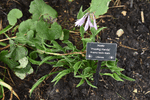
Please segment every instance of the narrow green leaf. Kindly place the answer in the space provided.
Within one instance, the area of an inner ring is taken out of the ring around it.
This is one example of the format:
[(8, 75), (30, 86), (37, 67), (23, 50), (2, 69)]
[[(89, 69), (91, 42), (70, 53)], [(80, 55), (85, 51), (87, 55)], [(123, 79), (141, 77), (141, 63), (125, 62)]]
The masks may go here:
[(90, 73), (89, 72), (93, 69), (90, 67), (86, 67), (83, 71), (84, 76), (85, 75)]
[(96, 33), (95, 36), (102, 30), (108, 27), (102, 27), (97, 30), (96, 29)]
[(75, 63), (73, 67), (74, 71), (74, 77), (76, 75), (78, 70), (81, 66), (81, 61), (79, 61)]
[(31, 96), (31, 95), (34, 90), (41, 82), (45, 80), (46, 77), (47, 79), (47, 77), (56, 73), (61, 72), (59, 71), (55, 71), (57, 72), (53, 72), (49, 74), (45, 75), (38, 80), (32, 87), (30, 91), (30, 98)]
[(130, 81), (134, 81), (136, 80), (129, 77), (125, 76), (127, 75), (121, 74), (120, 77)]
[(57, 57), (52, 56), (48, 56), (46, 57), (40, 62), (39, 66), (46, 62), (46, 61), (55, 59)]
[(91, 84), (90, 81), (89, 81), (85, 78), (86, 81), (88, 85), (89, 85), (94, 88), (98, 88), (97, 87)]
[(62, 42), (68, 45), (64, 47), (66, 50), (70, 50), (75, 51), (76, 47), (76, 46), (73, 45), (72, 42), (68, 41), (70, 40), (66, 40)]
[(84, 35), (85, 31), (83, 25), (80, 27), (80, 35), (83, 39), (84, 37)]
[(82, 78), (79, 83), (76, 87), (77, 87), (81, 86), (84, 82), (84, 78)]
[(113, 73), (114, 79), (118, 81), (124, 81), (115, 73)]
[(103, 75), (112, 76), (110, 77), (114, 78), (114, 75), (110, 73), (99, 73), (101, 75)]
[(59, 60), (55, 65), (52, 66), (55, 67), (60, 67), (68, 64), (65, 59), (63, 59)]
[(107, 62), (106, 61), (102, 61), (101, 66), (105, 66)]
[(92, 42), (92, 39), (90, 38), (82, 38), (81, 40), (87, 43), (88, 42)]
[(11, 29), (13, 26), (12, 25), (8, 25), (7, 27), (0, 31), (0, 34), (4, 33)]
[(3, 46), (7, 46), (7, 44), (2, 42), (0, 42), (0, 45)]
[(64, 48), (61, 48), (63, 47), (59, 45), (56, 41), (52, 40), (51, 43), (53, 44), (53, 48), (57, 48), (55, 49), (60, 50), (64, 52), (65, 52)]
[(35, 59), (38, 57), (37, 52), (38, 51), (32, 51), (31, 53), (30, 51), (30, 55), (29, 53), (30, 58)]
[(12, 31), (12, 33), (16, 31), (19, 25), (17, 25), (12, 29), (11, 33)]
[(3, 98), (4, 89), (2, 85), (0, 85), (0, 99)]
[(65, 56), (61, 56), (66, 59), (66, 61), (70, 63), (71, 62), (75, 62), (76, 59), (74, 57), (74, 59), (70, 57)]
[(69, 69), (67, 69), (60, 72), (59, 73), (51, 82), (52, 82), (56, 81), (54, 85), (56, 85), (59, 80), (64, 76), (68, 74), (74, 70), (71, 68)]
[[(29, 61), (33, 64), (39, 65), (41, 62), (42, 61), (37, 61), (28, 57), (27, 57)], [(47, 64), (56, 64), (56, 61), (52, 61), (54, 62), (44, 62)]]

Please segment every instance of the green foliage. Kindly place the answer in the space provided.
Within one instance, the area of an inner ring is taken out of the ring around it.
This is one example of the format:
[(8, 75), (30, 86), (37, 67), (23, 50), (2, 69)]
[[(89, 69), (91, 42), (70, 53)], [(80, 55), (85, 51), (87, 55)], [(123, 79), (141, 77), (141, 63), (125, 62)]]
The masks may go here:
[(12, 25), (8, 25), (7, 27), (0, 31), (0, 35), (1, 34), (6, 32), (13, 27)]
[(6, 56), (8, 53), (8, 51), (6, 50), (4, 50), (0, 52), (0, 61), (4, 62), (6, 64), (12, 69), (18, 65), (18, 62), (15, 61), (6, 57)]
[(45, 3), (43, 0), (35, 0), (31, 2), (29, 12), (33, 14), (33, 16), (32, 16), (34, 20), (38, 20), (40, 16), (43, 16), (44, 19), (49, 19), (51, 17), (53, 19), (57, 17), (57, 12), (50, 6), (46, 4)]
[[(107, 69), (110, 69), (112, 73), (100, 73), (100, 75), (105, 75), (110, 76), (116, 80), (119, 81), (123, 81), (121, 78), (131, 81), (136, 81), (134, 79), (130, 78), (120, 72), (124, 71), (124, 69), (117, 67), (117, 63), (118, 61), (116, 58), (116, 61), (103, 61), (101, 65), (101, 66), (107, 66), (106, 70)], [(106, 67), (102, 67), (104, 68)]]
[(0, 85), (0, 99), (3, 98), (4, 89), (2, 85)]
[(17, 23), (17, 19), (21, 18), (23, 14), (22, 13), (19, 9), (13, 9), (8, 13), (7, 17), (9, 18), (7, 18), (9, 22), (9, 24), (13, 26), (14, 25)]
[(94, 14), (98, 17), (100, 15), (102, 15), (106, 13), (109, 7), (108, 8), (109, 2), (112, 0), (92, 0), (90, 8), (90, 12), (94, 12)]
[[(56, 83), (53, 85), (56, 85), (59, 80), (66, 75), (70, 73), (73, 73), (75, 78), (82, 78), (77, 86), (78, 87), (80, 86), (85, 82), (90, 86), (94, 88), (98, 88), (92, 84), (93, 79), (93, 75), (96, 71), (97, 63), (97, 61), (86, 60), (84, 56), (84, 54), (80, 54), (86, 50), (86, 46), (87, 42), (95, 42), (95, 38), (102, 29), (106, 28), (107, 27), (103, 27), (96, 30), (93, 28), (90, 29), (91, 33), (86, 32), (89, 36), (89, 38), (88, 38), (84, 36), (85, 32), (83, 26), (80, 27), (80, 34), (83, 46), (82, 50), (77, 49), (72, 42), (68, 40), (69, 38), (69, 30), (63, 29), (62, 28), (56, 21), (57, 17), (57, 13), (53, 8), (49, 6), (42, 0), (35, 0), (31, 2), (29, 11), (32, 15), (32, 19), (29, 19), (24, 21), (20, 24), (18, 28), (18, 32), (16, 34), (17, 37), (14, 39), (10, 39), (9, 41), (10, 47), (10, 51), (1, 51), (0, 54), (0, 61), (1, 61), (8, 65), (13, 72), (21, 79), (23, 79), (29, 74), (33, 73), (33, 69), (30, 64), (35, 64), (39, 66), (45, 63), (53, 65), (53, 67), (62, 67), (63, 70), (58, 72), (53, 72), (44, 76), (37, 81), (32, 87), (30, 92), (30, 96), (33, 91), (44, 79), (50, 75), (57, 73), (58, 73), (56, 77), (51, 81)], [(132, 81), (134, 81), (135, 80), (126, 76), (121, 73), (124, 69), (117, 67), (117, 60), (115, 61), (103, 61), (101, 66), (103, 66), (102, 69), (107, 69), (111, 70), (112, 73), (100, 73), (100, 75), (105, 75), (110, 76), (116, 80), (119, 81), (123, 81), (121, 78)], [(84, 16), (84, 15), (90, 11), (91, 12), (95, 13), (96, 16), (106, 13), (110, 0), (92, 0), (91, 6), (86, 10), (83, 12), (81, 7), (77, 17), (78, 19)], [(4, 33), (13, 27), (16, 23), (18, 18), (19, 18), (23, 15), (22, 14), (19, 10), (15, 9), (8, 14), (8, 20), (10, 24), (6, 28), (1, 31), (0, 30), (0, 34)], [(37, 58), (39, 58), (43, 61), (37, 61)], [(14, 15), (12, 14), (15, 13)]]
[(31, 96), (31, 95), (34, 90), (39, 84), (45, 80), (45, 78), (47, 78), (49, 76), (59, 72), (60, 71), (55, 71), (57, 72), (53, 72), (49, 74), (45, 75), (38, 80), (32, 87), (30, 91), (30, 98)]
[(64, 70), (60, 72), (59, 73), (51, 82), (55, 82), (54, 86), (55, 85), (56, 85), (59, 80), (64, 76), (68, 74), (74, 70), (71, 68), (68, 69)]

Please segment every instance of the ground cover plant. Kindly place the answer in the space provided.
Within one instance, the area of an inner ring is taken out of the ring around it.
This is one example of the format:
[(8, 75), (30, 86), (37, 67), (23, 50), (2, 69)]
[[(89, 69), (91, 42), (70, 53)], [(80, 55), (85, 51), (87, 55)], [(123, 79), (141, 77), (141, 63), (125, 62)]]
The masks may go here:
[[(106, 27), (99, 28), (96, 24), (96, 17), (103, 14), (107, 12), (109, 1), (97, 3), (97, 0), (93, 0), (90, 7), (83, 11), (81, 6), (77, 18), (78, 19), (75, 23), (75, 26), (80, 26), (80, 35), (82, 42), (82, 48), (78, 49), (69, 39), (69, 31), (71, 30), (63, 29), (57, 22), (57, 13), (54, 9), (43, 2), (43, 0), (35, 0), (31, 2), (29, 11), (32, 15), (31, 19), (28, 19), (22, 22), (18, 25), (18, 31), (15, 38), (10, 38), (8, 36), (5, 32), (12, 28), (15, 28), (15, 25), (18, 19), (22, 17), (22, 13), (20, 10), (16, 9), (11, 10), (8, 15), (8, 20), (10, 25), (0, 32), (4, 33), (7, 38), (9, 38), (9, 42), (10, 46), (10, 51), (5, 50), (1, 51), (1, 61), (8, 65), (13, 72), (21, 79), (24, 79), (28, 75), (34, 72), (36, 73), (39, 67), (44, 63), (52, 65), (56, 68), (61, 66), (62, 70), (56, 71), (45, 75), (36, 82), (33, 86), (30, 91), (30, 96), (34, 89), (45, 79), (49, 76), (53, 74), (58, 73), (52, 81), (56, 85), (62, 77), (70, 73), (73, 73), (73, 77), (77, 78), (81, 78), (80, 82), (75, 86), (79, 87), (85, 82), (92, 87), (97, 88), (91, 83), (93, 80), (93, 76), (96, 71), (97, 61), (85, 60), (86, 44), (88, 42), (97, 42), (96, 37), (101, 30)], [(101, 69), (108, 69), (112, 72), (108, 73), (100, 73), (100, 75), (106, 75), (111, 77), (118, 81), (124, 81), (120, 78), (128, 79), (126, 80), (134, 81), (134, 79), (128, 77), (122, 74), (123, 68), (116, 67), (118, 60), (114, 61), (103, 61)], [(32, 64), (39, 66), (33, 72)], [(103, 8), (102, 12), (97, 11), (97, 6)], [(39, 57), (42, 61), (37, 60)], [(85, 39), (85, 34), (87, 36)]]

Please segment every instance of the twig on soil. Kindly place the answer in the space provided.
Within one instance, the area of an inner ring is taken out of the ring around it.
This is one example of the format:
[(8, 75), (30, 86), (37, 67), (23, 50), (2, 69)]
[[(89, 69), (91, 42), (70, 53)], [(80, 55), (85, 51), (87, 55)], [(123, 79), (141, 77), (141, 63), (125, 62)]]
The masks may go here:
[(125, 5), (121, 5), (117, 6), (109, 7), (110, 8), (116, 8), (125, 7)]
[(118, 43), (119, 42), (110, 38), (106, 38), (109, 40), (111, 40), (117, 42), (119, 45), (119, 46), (130, 49), (138, 51), (137, 50), (139, 49), (132, 48), (124, 45), (120, 43)]
[(45, 51), (37, 49), (39, 50), (36, 50), (40, 53), (44, 53), (52, 55), (56, 55), (60, 56), (67, 55), (76, 54), (80, 54), (84, 57), (86, 55), (83, 55), (87, 52), (86, 51), (82, 52), (75, 52), (62, 54), (56, 53), (45, 52)]
[(145, 12), (141, 11), (141, 17), (142, 23), (146, 22), (144, 20), (144, 13)]
[(130, 8), (132, 8), (133, 4), (133, 0), (131, 0), (130, 3)]
[(9, 72), (9, 69), (0, 65), (1, 68), (6, 69), (7, 69), (8, 74), (13, 84), (15, 85), (14, 81), (13, 81)]
[[(49, 73), (50, 75), (51, 72), (55, 72), (58, 68), (53, 68)], [(52, 76), (48, 76), (45, 80), (46, 80), (50, 77)]]
[(6, 49), (10, 47), (10, 44), (2, 48), (0, 48), (0, 50), (2, 50)]
[(71, 33), (75, 33), (79, 34), (81, 32), (69, 31)]
[(150, 93), (150, 91), (147, 91), (145, 94), (145, 95), (149, 93)]
[(121, 96), (121, 95), (116, 92), (116, 94), (120, 96), (123, 100), (127, 100)]
[(16, 36), (13, 37), (0, 40), (0, 42), (5, 41), (7, 40), (16, 38)]
[[(21, 5), (18, 1), (14, 0), (11, 0), (19, 4), (20, 5)], [(8, 4), (10, 0), (8, 0), (6, 5), (8, 5)]]
[(119, 6), (117, 5), (121, 4), (120, 0), (116, 0), (114, 3), (115, 6)]
[(115, 18), (111, 15), (101, 15), (97, 18), (96, 19), (108, 17), (112, 17)]
[(2, 30), (3, 29), (2, 24), (2, 18), (0, 21), (0, 30)]

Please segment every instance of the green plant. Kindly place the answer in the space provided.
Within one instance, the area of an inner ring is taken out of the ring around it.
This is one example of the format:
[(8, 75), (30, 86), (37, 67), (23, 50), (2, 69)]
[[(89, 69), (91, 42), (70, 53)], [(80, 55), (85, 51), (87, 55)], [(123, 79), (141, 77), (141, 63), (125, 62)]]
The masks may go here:
[[(33, 86), (30, 92), (30, 95), (36, 87), (38, 85), (47, 77), (55, 73), (58, 73), (56, 77), (51, 81), (56, 83), (64, 76), (70, 73), (74, 73), (74, 78), (82, 78), (77, 87), (80, 86), (86, 81), (88, 85), (92, 86), (93, 88), (97, 88), (96, 86), (92, 85), (91, 81), (93, 80), (93, 75), (96, 71), (95, 72), (97, 65), (97, 61), (86, 60), (85, 57), (86, 46), (87, 42), (95, 42), (95, 38), (100, 31), (107, 27), (97, 28), (96, 21), (95, 17), (102, 15), (107, 12), (108, 6), (110, 0), (92, 0), (91, 5), (88, 9), (83, 12), (81, 7), (77, 17), (78, 19), (75, 26), (80, 26), (80, 34), (83, 45), (83, 48), (80, 50), (75, 47), (69, 39), (69, 30), (64, 29), (56, 22), (57, 16), (57, 12), (51, 7), (45, 4), (43, 0), (35, 0), (31, 2), (29, 11), (32, 15), (32, 19), (29, 19), (20, 23), (18, 30), (16, 34), (17, 37), (13, 39), (9, 39), (10, 47), (10, 52), (6, 51), (1, 51), (0, 56), (0, 61), (2, 61), (8, 65), (20, 79), (24, 79), (27, 74), (33, 73), (33, 69), (30, 64), (43, 65), (41, 64), (45, 63), (53, 65), (53, 67), (61, 67), (65, 70), (54, 72), (44, 76), (37, 81)], [(124, 81), (120, 78), (122, 78), (132, 81), (134, 80), (126, 76), (121, 73), (124, 69), (117, 67), (117, 60), (115, 61), (103, 61), (102, 65), (102, 69), (110, 69), (112, 73), (100, 73), (100, 75), (107, 75), (113, 78), (118, 81)], [(0, 32), (0, 33), (4, 33), (8, 30), (12, 28), (16, 23), (16, 19), (21, 17), (22, 13), (17, 9), (13, 9), (10, 13), (8, 17), (8, 22), (9, 20), (10, 25)], [(88, 19), (86, 23), (84, 28), (83, 25), (86, 18)], [(85, 33), (89, 35), (89, 38), (83, 36)], [(40, 57), (42, 61), (37, 61), (36, 58)], [(57, 41), (57, 40), (63, 41), (61, 45)], [(12, 15), (11, 12), (16, 12), (16, 15)], [(90, 32), (87, 32), (88, 27), (90, 27)], [(66, 45), (62, 47), (62, 44)], [(7, 34), (5, 34), (8, 38)]]

